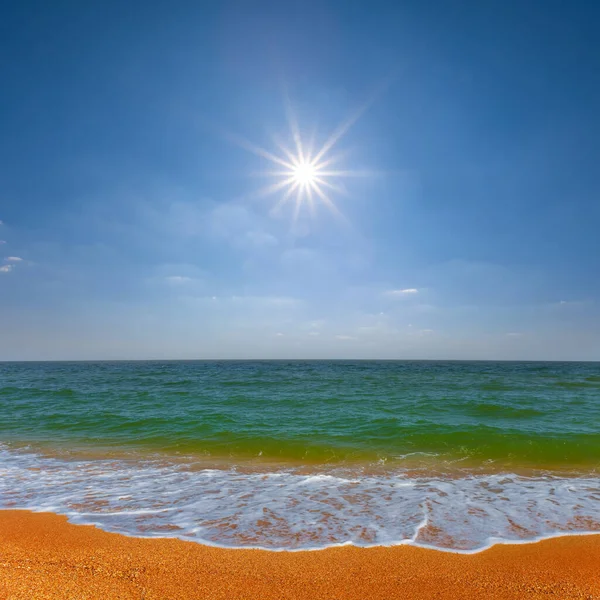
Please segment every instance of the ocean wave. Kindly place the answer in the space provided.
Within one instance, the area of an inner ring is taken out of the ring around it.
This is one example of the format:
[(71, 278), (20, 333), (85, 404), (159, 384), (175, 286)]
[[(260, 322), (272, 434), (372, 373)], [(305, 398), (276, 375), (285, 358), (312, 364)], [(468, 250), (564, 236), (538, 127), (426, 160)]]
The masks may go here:
[(357, 469), (332, 469), (326, 472), (308, 473), (292, 468), (260, 472), (229, 468), (202, 468), (193, 463), (169, 462), (166, 458), (126, 460), (122, 459), (68, 460), (0, 446), (0, 509), (16, 508), (65, 514), (74, 523), (93, 524), (108, 531), (143, 537), (175, 537), (210, 545), (281, 550), (315, 549), (347, 544), (362, 546), (407, 544), (461, 552), (475, 552), (496, 543), (530, 541), (557, 535), (600, 531), (600, 480), (596, 475), (562, 476), (541, 473), (530, 477), (508, 473), (416, 476), (409, 471), (396, 470), (376, 474)]

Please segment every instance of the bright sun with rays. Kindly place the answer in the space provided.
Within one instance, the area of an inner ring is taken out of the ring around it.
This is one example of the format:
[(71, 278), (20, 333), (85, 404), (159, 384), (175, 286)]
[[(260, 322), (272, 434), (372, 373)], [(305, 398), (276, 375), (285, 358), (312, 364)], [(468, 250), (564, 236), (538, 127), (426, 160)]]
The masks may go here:
[(293, 173), (296, 183), (302, 186), (312, 186), (316, 184), (317, 171), (314, 165), (310, 163), (305, 162), (297, 164), (294, 168)]
[(305, 149), (295, 124), (291, 124), (292, 132), (296, 147), (294, 153), (289, 150), (279, 141), (275, 139), (275, 143), (283, 153), (284, 157), (279, 157), (268, 152), (261, 150), (260, 155), (283, 168), (277, 171), (268, 171), (265, 175), (275, 177), (280, 180), (259, 191), (259, 195), (281, 194), (272, 212), (277, 212), (288, 200), (292, 200), (294, 204), (294, 220), (296, 220), (302, 207), (307, 206), (311, 214), (314, 215), (316, 203), (320, 202), (338, 217), (343, 216), (329, 195), (330, 191), (345, 195), (345, 190), (338, 180), (344, 176), (351, 175), (351, 171), (332, 170), (330, 166), (340, 157), (326, 155), (336, 140), (331, 138), (313, 157), (310, 149)]
[(253, 193), (252, 197), (280, 195), (271, 212), (276, 213), (289, 201), (293, 202), (293, 212), (294, 222), (298, 217), (301, 209), (307, 207), (311, 215), (314, 215), (317, 204), (325, 205), (337, 218), (344, 218), (329, 194), (347, 195), (342, 178), (370, 175), (363, 171), (336, 169), (342, 154), (333, 154), (332, 149), (358, 119), (367, 107), (363, 106), (337, 128), (333, 132), (318, 151), (313, 152), (312, 144), (305, 145), (301, 137), (298, 125), (288, 102), (286, 107), (291, 139), (293, 143), (293, 151), (275, 136), (272, 141), (281, 153), (274, 153), (236, 136), (229, 136), (236, 144), (269, 161), (280, 169), (264, 171), (258, 174), (277, 180)]

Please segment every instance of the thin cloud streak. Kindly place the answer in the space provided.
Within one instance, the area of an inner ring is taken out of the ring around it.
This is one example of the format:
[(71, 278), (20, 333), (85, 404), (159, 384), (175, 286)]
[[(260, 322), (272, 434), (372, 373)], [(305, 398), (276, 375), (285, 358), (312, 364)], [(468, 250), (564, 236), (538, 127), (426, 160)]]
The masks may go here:
[(386, 296), (395, 297), (406, 297), (415, 295), (419, 293), (419, 290), (416, 288), (404, 288), (406, 289), (401, 289), (389, 290), (384, 293)]

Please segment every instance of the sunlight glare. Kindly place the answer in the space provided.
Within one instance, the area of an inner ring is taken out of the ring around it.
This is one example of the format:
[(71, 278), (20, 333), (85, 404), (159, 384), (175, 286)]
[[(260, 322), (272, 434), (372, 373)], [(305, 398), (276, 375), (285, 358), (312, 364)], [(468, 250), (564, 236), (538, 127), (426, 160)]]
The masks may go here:
[(306, 207), (313, 217), (317, 202), (325, 207), (337, 218), (347, 223), (346, 219), (327, 192), (348, 195), (347, 191), (340, 180), (350, 177), (360, 177), (371, 176), (372, 172), (335, 168), (345, 152), (332, 154), (332, 149), (356, 122), (371, 102), (364, 105), (333, 131), (321, 147), (313, 154), (314, 131), (310, 137), (308, 146), (304, 144), (296, 118), (288, 101), (285, 106), (290, 130), (290, 138), (293, 143), (292, 150), (277, 136), (273, 136), (273, 141), (281, 153), (279, 156), (240, 137), (228, 136), (241, 147), (279, 167), (281, 170), (268, 170), (256, 173), (276, 180), (253, 193), (251, 197), (264, 197), (276, 194), (281, 194), (270, 213), (275, 214), (289, 201), (293, 201), (293, 215), (294, 221), (298, 218), (301, 208)]
[(295, 181), (301, 185), (306, 186), (312, 186), (315, 182), (315, 178), (317, 174), (315, 167), (312, 163), (305, 162), (301, 162), (295, 166), (293, 176)]

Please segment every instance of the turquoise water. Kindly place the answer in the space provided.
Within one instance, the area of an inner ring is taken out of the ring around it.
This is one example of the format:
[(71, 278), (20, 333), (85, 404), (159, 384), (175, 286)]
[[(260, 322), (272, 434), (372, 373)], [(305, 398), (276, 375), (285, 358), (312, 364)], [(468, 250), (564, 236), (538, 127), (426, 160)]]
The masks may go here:
[(2, 363), (0, 372), (0, 505), (63, 512), (76, 522), (92, 522), (110, 530), (139, 535), (175, 535), (217, 545), (286, 548), (322, 547), (336, 543), (410, 543), (462, 550), (478, 549), (499, 540), (530, 539), (567, 532), (595, 530), (600, 514), (600, 363), (565, 363), (337, 361)]
[(390, 460), (419, 451), (448, 459), (467, 458), (472, 462), (496, 461), (517, 466), (600, 464), (600, 365), (591, 363), (381, 362), (109, 362), (105, 363), (18, 363), (0, 365), (0, 440), (40, 442), (61, 448), (91, 446), (202, 454), (216, 457), (317, 462)]

